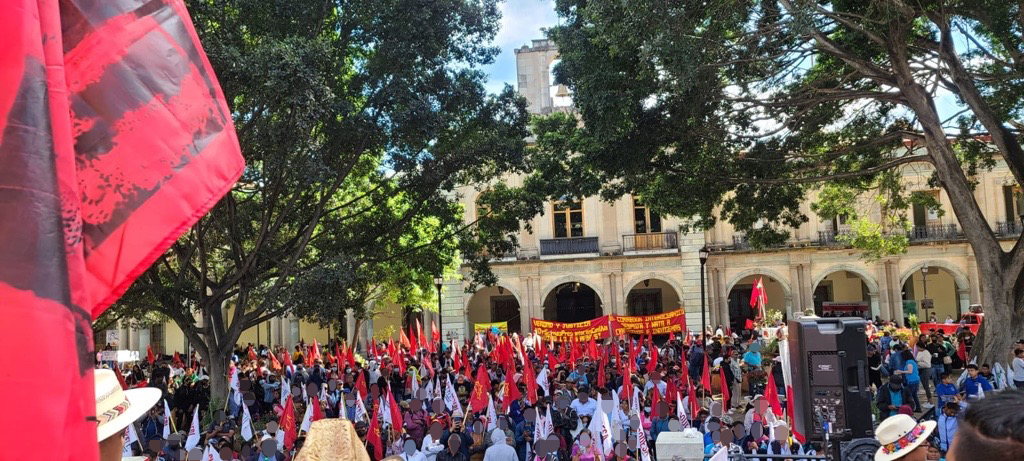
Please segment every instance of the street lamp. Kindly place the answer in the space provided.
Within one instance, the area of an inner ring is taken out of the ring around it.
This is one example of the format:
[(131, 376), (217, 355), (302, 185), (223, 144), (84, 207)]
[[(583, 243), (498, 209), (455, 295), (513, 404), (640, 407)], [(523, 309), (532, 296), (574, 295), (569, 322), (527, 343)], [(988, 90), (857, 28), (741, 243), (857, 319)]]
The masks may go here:
[[(443, 276), (438, 275), (434, 277), (434, 283), (437, 290), (438, 298), (438, 322), (439, 344), (438, 352), (443, 353), (443, 347), (444, 341), (443, 330), (442, 307), (441, 293), (444, 280)], [(442, 365), (444, 362), (442, 358)]]
[(710, 253), (706, 246), (699, 250), (700, 270), (701, 298), (702, 331), (700, 336), (701, 340), (701, 346), (702, 348), (706, 346), (706, 339), (705, 335), (707, 330), (706, 325), (705, 274), (705, 266)]
[(924, 313), (925, 321), (929, 320), (928, 319), (928, 311), (932, 306), (932, 301), (928, 298), (927, 289), (927, 275), (929, 271), (929, 267), (926, 265), (921, 268), (923, 289), (923, 297), (921, 302)]

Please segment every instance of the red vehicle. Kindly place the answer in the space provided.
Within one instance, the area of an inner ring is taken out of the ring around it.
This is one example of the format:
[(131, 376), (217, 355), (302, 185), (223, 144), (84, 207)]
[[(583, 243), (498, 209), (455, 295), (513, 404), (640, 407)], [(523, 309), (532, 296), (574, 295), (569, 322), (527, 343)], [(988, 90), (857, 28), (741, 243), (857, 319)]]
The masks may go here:
[(963, 314), (959, 322), (953, 323), (922, 323), (918, 326), (922, 332), (926, 332), (931, 329), (943, 332), (943, 334), (954, 334), (960, 326), (961, 323), (964, 323), (966, 328), (976, 335), (984, 318), (984, 314), (981, 310), (980, 306), (972, 305), (970, 312)]

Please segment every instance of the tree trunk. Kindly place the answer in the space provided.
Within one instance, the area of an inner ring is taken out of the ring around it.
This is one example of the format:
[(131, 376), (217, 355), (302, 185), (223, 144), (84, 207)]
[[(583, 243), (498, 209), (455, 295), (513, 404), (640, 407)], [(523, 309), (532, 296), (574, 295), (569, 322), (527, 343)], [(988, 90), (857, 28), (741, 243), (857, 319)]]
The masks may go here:
[(355, 317), (355, 325), (353, 333), (350, 344), (354, 348), (358, 348), (359, 344), (360, 336), (360, 331), (364, 320), (358, 317)]
[(983, 305), (985, 316), (970, 355), (978, 357), (978, 364), (986, 363), (993, 364), (997, 362), (1007, 365), (1012, 359), (1011, 352), (1015, 340), (1024, 337), (1024, 316), (1016, 307), (1016, 300), (1021, 298), (1022, 293), (1012, 287), (1004, 287), (1000, 282), (1000, 274), (982, 274), (980, 282), (983, 286)]
[(217, 353), (221, 349), (215, 344), (209, 344), (213, 342), (212, 339), (206, 344), (211, 353), (209, 357), (204, 357), (208, 365), (208, 369), (210, 376), (211, 402), (217, 401), (222, 405), (226, 401), (228, 394), (228, 374), (230, 358), (230, 351), (227, 353)]

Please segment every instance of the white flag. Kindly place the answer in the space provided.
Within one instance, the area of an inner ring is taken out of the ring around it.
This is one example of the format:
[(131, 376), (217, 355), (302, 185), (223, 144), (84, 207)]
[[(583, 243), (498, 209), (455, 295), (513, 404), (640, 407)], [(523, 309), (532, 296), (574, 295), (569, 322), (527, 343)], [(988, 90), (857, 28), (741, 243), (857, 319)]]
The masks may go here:
[(197, 405), (194, 412), (188, 435), (186, 440), (185, 447), (186, 451), (195, 448), (199, 443), (202, 431), (199, 425), (200, 424), (198, 415), (199, 411), (199, 406)]
[(546, 415), (543, 421), (541, 432), (541, 436), (538, 440), (541, 438), (545, 439), (554, 432), (553, 422), (549, 406), (546, 410)]
[(243, 405), (243, 414), (242, 421), (241, 434), (244, 440), (247, 441), (251, 440), (253, 436), (252, 422), (250, 413), (247, 405)]
[(443, 400), (442, 386), (439, 380), (439, 377), (435, 375), (434, 382), (433, 391), (431, 400), (441, 399)]
[(164, 405), (165, 415), (163, 421), (163, 432), (162, 437), (165, 441), (169, 437), (171, 430), (171, 411), (168, 403), (166, 399), (164, 399)]
[(644, 431), (642, 425), (637, 428), (637, 433), (636, 437), (637, 443), (637, 448), (641, 455), (640, 458), (641, 461), (651, 461), (650, 452), (649, 448)]
[(213, 445), (207, 445), (205, 450), (201, 459), (203, 461), (219, 461), (220, 457), (218, 453), (214, 450)]
[(461, 416), (464, 414), (452, 383), (450, 375), (447, 376), (447, 386), (445, 390), (445, 396), (444, 400), (447, 407), (452, 413), (453, 416)]
[(550, 396), (550, 393), (548, 379), (549, 371), (546, 366), (536, 375), (536, 383), (543, 389), (546, 396)]
[(497, 426), (497, 416), (493, 400), (489, 392), (488, 395), (487, 420), (488, 418), (487, 427), (488, 432), (494, 430)]
[(313, 406), (312, 402), (308, 402), (306, 406), (306, 411), (301, 425), (300, 430), (308, 432), (310, 428), (312, 422), (313, 412)]
[(686, 407), (683, 402), (681, 398), (681, 392), (676, 392), (677, 406), (677, 416), (681, 424), (681, 428), (687, 428), (691, 426), (690, 419), (687, 415), (686, 411)]
[(238, 367), (234, 367), (231, 369), (230, 382), (230, 386), (233, 391), (233, 400), (236, 405), (240, 405), (242, 398), (240, 387), (239, 372)]
[(136, 432), (134, 423), (131, 423), (126, 427), (124, 437), (124, 444), (122, 456), (125, 457), (129, 457), (133, 456), (132, 443), (136, 442), (140, 442), (138, 436)]
[(309, 383), (305, 382), (301, 387), (303, 402), (309, 402), (308, 392), (307, 388)]
[(424, 387), (426, 393), (428, 397), (433, 396), (434, 394), (434, 384), (435, 380), (433, 379), (429, 379)]
[(287, 379), (282, 378), (281, 393), (280, 391), (281, 399), (280, 404), (284, 407), (290, 395), (291, 388), (290, 383)]
[(379, 417), (384, 421), (388, 423), (393, 427), (396, 427), (392, 420), (389, 399), (383, 396), (380, 399), (380, 403), (377, 405), (379, 409)]
[[(728, 461), (728, 446), (723, 446), (707, 461)], [(638, 442), (639, 445), (639, 439)]]
[[(609, 420), (607, 414), (602, 410), (594, 413), (588, 428), (595, 439), (594, 444), (599, 442), (605, 459), (612, 454), (613, 443), (612, 438), (612, 433)], [(598, 398), (598, 409), (602, 407), (601, 397), (599, 393)]]
[[(363, 400), (359, 391), (357, 389), (356, 394), (356, 403), (355, 418), (357, 421), (367, 418), (367, 411), (364, 404)], [(347, 413), (347, 409), (346, 411), (343, 413)]]

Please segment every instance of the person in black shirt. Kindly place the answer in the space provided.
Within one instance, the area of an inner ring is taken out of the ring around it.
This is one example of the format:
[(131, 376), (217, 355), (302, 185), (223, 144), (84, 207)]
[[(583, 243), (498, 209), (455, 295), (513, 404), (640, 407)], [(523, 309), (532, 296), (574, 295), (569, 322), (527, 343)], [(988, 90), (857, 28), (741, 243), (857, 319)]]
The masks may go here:
[(468, 455), (460, 449), (464, 440), (458, 433), (452, 433), (447, 440), (446, 449), (437, 454), (436, 459), (438, 461), (468, 461)]

